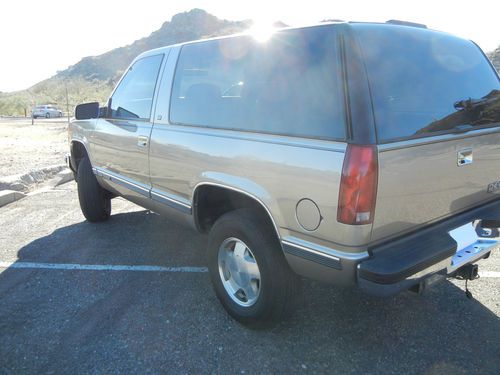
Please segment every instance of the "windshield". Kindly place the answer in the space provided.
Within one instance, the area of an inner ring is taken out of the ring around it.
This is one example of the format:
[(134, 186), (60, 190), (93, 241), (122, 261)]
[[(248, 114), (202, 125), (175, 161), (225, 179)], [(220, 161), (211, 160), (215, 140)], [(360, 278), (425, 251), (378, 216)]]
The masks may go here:
[(359, 39), (365, 60), (373, 101), (378, 139), (382, 142), (439, 134), (445, 132), (466, 130), (474, 127), (499, 125), (500, 119), (500, 83), (496, 74), (480, 50), (474, 43), (443, 33), (401, 26), (374, 27), (370, 25), (356, 25), (356, 32)]

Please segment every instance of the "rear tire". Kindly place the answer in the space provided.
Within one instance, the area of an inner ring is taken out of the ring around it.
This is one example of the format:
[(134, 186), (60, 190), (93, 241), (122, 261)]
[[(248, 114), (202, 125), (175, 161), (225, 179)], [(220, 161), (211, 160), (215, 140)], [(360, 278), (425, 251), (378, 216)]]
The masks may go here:
[(47, 113), (45, 116), (46, 118), (50, 118), (51, 117), (50, 113)]
[(110, 217), (111, 211), (111, 203), (110, 194), (98, 184), (97, 180), (94, 174), (88, 157), (84, 157), (78, 165), (77, 178), (78, 194), (81, 210), (86, 219), (90, 222), (100, 222), (105, 221)]
[[(219, 218), (213, 226), (209, 234), (208, 253), (208, 262), (211, 280), (217, 297), (230, 315), (239, 322), (252, 328), (264, 328), (274, 325), (292, 312), (300, 285), (298, 277), (291, 270), (284, 256), (278, 240), (274, 232), (254, 210), (248, 209), (239, 209), (225, 214)], [(229, 252), (229, 257), (224, 257)], [(236, 250), (239, 245), (240, 251)]]

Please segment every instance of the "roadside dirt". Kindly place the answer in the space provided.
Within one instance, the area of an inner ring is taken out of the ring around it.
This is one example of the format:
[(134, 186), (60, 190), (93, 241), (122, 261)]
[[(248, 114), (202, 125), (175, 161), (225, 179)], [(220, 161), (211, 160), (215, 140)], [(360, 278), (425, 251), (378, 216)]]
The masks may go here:
[(32, 171), (41, 169), (51, 166), (64, 164), (64, 155), (68, 152), (67, 137), (67, 123), (65, 119), (43, 120), (35, 120), (35, 124), (31, 126), (31, 119), (0, 119), (0, 179), (9, 176), (28, 173)]

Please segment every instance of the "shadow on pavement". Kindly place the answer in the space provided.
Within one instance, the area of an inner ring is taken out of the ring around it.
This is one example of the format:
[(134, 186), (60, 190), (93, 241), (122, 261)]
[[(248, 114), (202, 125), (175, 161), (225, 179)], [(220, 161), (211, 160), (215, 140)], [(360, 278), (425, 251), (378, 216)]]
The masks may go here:
[[(499, 373), (500, 327), (498, 317), (476, 300), (466, 299), (462, 290), (448, 282), (439, 283), (425, 296), (401, 295), (387, 299), (371, 298), (355, 290), (341, 289), (305, 280), (299, 309), (292, 318), (269, 331), (252, 331), (244, 328), (229, 318), (217, 301), (206, 273), (173, 273), (16, 269), (10, 268), (0, 274), (0, 367), (7, 372), (82, 372), (225, 373), (280, 373), (284, 372), (417, 374), (468, 373)], [(22, 248), (17, 256), (21, 262), (182, 266), (204, 266), (205, 238), (189, 229), (144, 211), (114, 215), (108, 222), (97, 225), (83, 222), (58, 229), (48, 236), (36, 240)]]

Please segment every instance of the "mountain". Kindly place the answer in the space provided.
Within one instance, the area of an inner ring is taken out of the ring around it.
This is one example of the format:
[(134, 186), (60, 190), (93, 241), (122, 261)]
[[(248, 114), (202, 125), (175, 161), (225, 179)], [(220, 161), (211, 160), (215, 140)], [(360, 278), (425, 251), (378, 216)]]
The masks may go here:
[[(58, 73), (54, 76), (35, 85), (26, 90), (9, 93), (0, 93), (0, 115), (20, 115), (29, 114), (33, 104), (55, 104), (64, 111), (68, 108), (71, 112), (76, 104), (96, 100), (104, 103), (120, 76), (134, 58), (139, 54), (147, 50), (177, 43), (204, 38), (231, 34), (243, 31), (251, 26), (251, 21), (231, 21), (219, 19), (203, 10), (199, 9), (194, 9), (190, 11), (174, 15), (170, 21), (163, 24), (160, 28), (149, 35), (126, 46), (114, 49), (101, 55), (86, 57), (77, 63)], [(494, 51), (487, 55), (500, 72), (500, 46)], [(287, 25), (276, 22), (275, 26), (283, 27)], [(69, 104), (66, 103), (66, 87), (68, 92)]]
[(154, 32), (149, 36), (136, 41), (130, 45), (118, 48), (98, 56), (85, 58), (76, 64), (57, 74), (57, 78), (68, 78), (80, 77), (90, 80), (94, 79), (103, 80), (116, 79), (127, 67), (138, 54), (154, 48), (197, 39), (230, 34), (239, 32), (249, 27), (250, 22), (221, 20), (201, 9), (194, 9), (190, 11), (174, 15), (170, 22), (165, 22), (160, 29)]
[(134, 58), (139, 54), (147, 50), (177, 43), (193, 40), (217, 36), (233, 34), (244, 30), (251, 26), (251, 21), (231, 21), (219, 19), (203, 10), (199, 9), (192, 10), (174, 15), (170, 21), (165, 23), (157, 30), (148, 36), (138, 40), (129, 45), (117, 48), (98, 56), (85, 57), (77, 63), (58, 73), (54, 76), (35, 85), (26, 90), (9, 93), (0, 93), (0, 115), (24, 115), (25, 111), (29, 115), (33, 103), (40, 104), (54, 104), (66, 111), (66, 86), (68, 90), (69, 107), (71, 111), (77, 103), (96, 100), (104, 102), (123, 72)]

